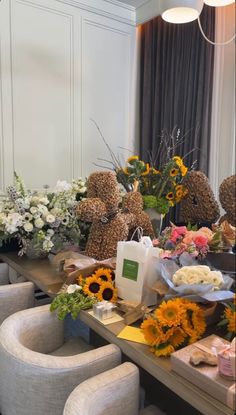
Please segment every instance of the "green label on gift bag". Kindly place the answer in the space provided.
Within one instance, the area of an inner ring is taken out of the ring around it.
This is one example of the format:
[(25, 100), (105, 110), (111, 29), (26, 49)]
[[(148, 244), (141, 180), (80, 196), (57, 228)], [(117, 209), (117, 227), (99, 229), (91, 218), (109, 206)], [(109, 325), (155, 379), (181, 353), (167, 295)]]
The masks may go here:
[(126, 259), (124, 259), (123, 264), (122, 277), (135, 281), (137, 281), (139, 264), (138, 262)]

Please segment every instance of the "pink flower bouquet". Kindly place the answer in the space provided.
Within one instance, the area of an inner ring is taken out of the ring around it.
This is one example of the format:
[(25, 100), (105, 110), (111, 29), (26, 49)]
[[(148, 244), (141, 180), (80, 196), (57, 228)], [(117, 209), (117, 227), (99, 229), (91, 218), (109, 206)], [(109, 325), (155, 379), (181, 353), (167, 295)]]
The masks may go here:
[(164, 229), (159, 238), (159, 239), (154, 241), (154, 245), (158, 247), (163, 249), (161, 256), (164, 258), (178, 258), (182, 253), (186, 252), (192, 256), (192, 257), (201, 259), (205, 257), (209, 249), (211, 244), (214, 239), (214, 234), (209, 228), (203, 227), (198, 230), (194, 228), (190, 229), (185, 226), (176, 226), (172, 223), (171, 226)]

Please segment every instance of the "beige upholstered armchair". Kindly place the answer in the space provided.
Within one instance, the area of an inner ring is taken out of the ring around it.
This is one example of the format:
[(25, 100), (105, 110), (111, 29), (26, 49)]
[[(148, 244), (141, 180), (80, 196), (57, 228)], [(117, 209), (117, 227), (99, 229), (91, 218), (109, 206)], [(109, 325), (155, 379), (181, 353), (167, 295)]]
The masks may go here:
[(87, 380), (81, 384), (72, 392), (67, 401), (64, 410), (63, 415), (164, 415), (163, 412), (153, 405), (143, 409), (139, 413), (139, 370), (134, 364), (127, 362), (115, 368)]
[(1, 376), (0, 389), (0, 412), (4, 415), (62, 415), (65, 403), (69, 395), (76, 386), (88, 378), (110, 369), (120, 364), (121, 354), (119, 348), (114, 345), (109, 345), (92, 350), (82, 339), (78, 338), (68, 342), (64, 343), (64, 322), (58, 320), (55, 313), (50, 313), (48, 304), (16, 313), (5, 320), (0, 328), (0, 372)]
[(7, 317), (16, 312), (22, 310), (33, 307), (34, 305), (34, 284), (30, 282), (26, 282), (22, 283), (4, 285), (0, 285), (0, 326)]

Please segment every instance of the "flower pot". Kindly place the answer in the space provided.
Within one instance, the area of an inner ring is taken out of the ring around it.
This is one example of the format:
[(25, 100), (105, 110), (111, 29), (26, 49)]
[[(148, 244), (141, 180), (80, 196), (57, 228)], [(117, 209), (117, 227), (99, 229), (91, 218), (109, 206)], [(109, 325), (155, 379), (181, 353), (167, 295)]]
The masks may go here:
[(157, 212), (155, 208), (146, 208), (145, 211), (148, 215), (151, 221), (155, 236), (157, 237), (160, 235), (162, 226), (163, 219), (163, 215), (158, 212)]

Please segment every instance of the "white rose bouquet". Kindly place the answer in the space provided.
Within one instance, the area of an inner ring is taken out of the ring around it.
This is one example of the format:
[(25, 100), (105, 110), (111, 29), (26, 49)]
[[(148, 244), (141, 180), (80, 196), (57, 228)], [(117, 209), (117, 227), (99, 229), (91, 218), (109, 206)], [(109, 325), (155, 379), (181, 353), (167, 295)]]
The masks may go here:
[(59, 250), (66, 244), (78, 244), (80, 239), (80, 229), (76, 214), (77, 200), (86, 194), (86, 183), (81, 179), (73, 180), (71, 184), (64, 181), (58, 181), (56, 186), (53, 192), (46, 190), (42, 192), (26, 190), (22, 180), (15, 172), (14, 177), (14, 185), (7, 188), (7, 196), (0, 201), (0, 247), (3, 242), (14, 238), (18, 239), (20, 246), (19, 256), (29, 252), (30, 249), (35, 252), (42, 253), (48, 253), (52, 249)]

